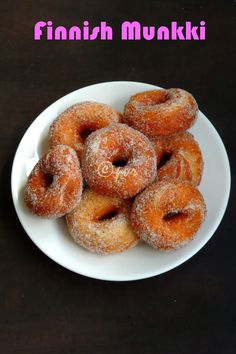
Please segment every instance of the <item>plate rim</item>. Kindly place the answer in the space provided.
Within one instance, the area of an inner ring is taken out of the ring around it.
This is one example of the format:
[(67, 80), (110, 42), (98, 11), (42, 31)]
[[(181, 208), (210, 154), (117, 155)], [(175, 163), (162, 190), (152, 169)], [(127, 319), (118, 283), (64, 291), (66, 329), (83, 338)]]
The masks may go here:
[(174, 269), (189, 260), (201, 250), (214, 234), (221, 222), (226, 211), (229, 199), (231, 187), (231, 172), (229, 160), (226, 148), (219, 134), (214, 126), (201, 110), (198, 111), (202, 113), (207, 124), (213, 132), (221, 146), (221, 151), (224, 156), (224, 160), (226, 167), (226, 179), (227, 189), (224, 195), (224, 201), (221, 206), (220, 212), (212, 225), (206, 237), (198, 244), (196, 248), (184, 256), (173, 265), (169, 267), (163, 267), (157, 272), (153, 271), (139, 274), (139, 276), (127, 278), (123, 276), (107, 277), (91, 275), (90, 272), (79, 271), (57, 260), (46, 251), (41, 248), (37, 241), (31, 238), (26, 226), (22, 222), (18, 210), (18, 206), (14, 196), (14, 185), (15, 167), (19, 151), (25, 136), (30, 128), (40, 120), (41, 115), (51, 108), (51, 106), (57, 104), (64, 99), (82, 89), (112, 84), (132, 84), (136, 85), (138, 84), (152, 87), (153, 88), (161, 89), (162, 87), (152, 84), (136, 81), (117, 80), (117, 81), (106, 81), (85, 86), (72, 91), (59, 98), (41, 111), (28, 127), (21, 138), (14, 155), (11, 172), (11, 194), (13, 203), (16, 213), (21, 225), (29, 238), (37, 247), (43, 253), (57, 264), (77, 274), (94, 279), (106, 281), (133, 281), (145, 279), (160, 275)]

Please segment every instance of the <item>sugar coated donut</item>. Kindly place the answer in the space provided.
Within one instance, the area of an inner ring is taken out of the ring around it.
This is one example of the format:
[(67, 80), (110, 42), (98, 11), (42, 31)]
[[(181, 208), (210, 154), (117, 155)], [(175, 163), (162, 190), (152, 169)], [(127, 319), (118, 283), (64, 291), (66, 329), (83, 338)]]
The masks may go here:
[(79, 160), (74, 150), (67, 146), (63, 145), (57, 145), (47, 153), (43, 155), (33, 169), (28, 178), (24, 195), (24, 199), (27, 206), (33, 214), (45, 217), (57, 218), (71, 211), (80, 200), (82, 189), (82, 177)]
[(87, 183), (91, 188), (100, 193), (105, 195), (114, 196), (126, 199), (134, 196), (142, 190), (156, 178), (156, 160), (154, 148), (148, 138), (141, 133), (126, 125), (118, 123), (96, 131), (89, 136), (86, 141), (84, 151), (82, 157), (82, 169), (84, 177)]
[(125, 106), (123, 121), (134, 128), (142, 132), (150, 138), (155, 138), (159, 136), (172, 134), (174, 133), (181, 132), (189, 128), (194, 122), (196, 118), (198, 106), (195, 100), (191, 94), (184, 90), (176, 88), (166, 90), (162, 89), (149, 91), (138, 93), (131, 97), (129, 101)]
[(131, 222), (134, 230), (143, 240), (156, 249), (165, 250), (177, 249), (191, 240), (198, 230), (204, 219), (206, 208), (203, 197), (196, 187), (188, 182), (181, 182), (174, 180), (157, 182), (148, 187), (140, 194), (136, 197), (132, 208), (131, 217)]
[(84, 102), (82, 103), (76, 104), (70, 107), (61, 114), (59, 116), (52, 124), (49, 131), (49, 146), (52, 147), (61, 144), (67, 145), (73, 148), (77, 153), (79, 158), (83, 149), (85, 139), (91, 132), (109, 125), (109, 124), (119, 122), (121, 114), (111, 107), (105, 104), (93, 102)]
[(203, 161), (201, 151), (198, 144), (194, 138), (193, 135), (188, 132), (184, 132), (170, 137), (164, 137), (160, 138), (153, 142), (156, 153), (157, 159), (157, 181), (163, 180), (169, 178), (173, 178), (190, 181), (195, 185), (199, 185), (201, 179), (203, 168)]
[(139, 239), (132, 230), (129, 217), (130, 217), (130, 201), (113, 197), (103, 196), (87, 188), (83, 193), (81, 201), (73, 211), (66, 216), (66, 219), (69, 232), (77, 243), (88, 250), (100, 254), (108, 254), (121, 252), (135, 246)]

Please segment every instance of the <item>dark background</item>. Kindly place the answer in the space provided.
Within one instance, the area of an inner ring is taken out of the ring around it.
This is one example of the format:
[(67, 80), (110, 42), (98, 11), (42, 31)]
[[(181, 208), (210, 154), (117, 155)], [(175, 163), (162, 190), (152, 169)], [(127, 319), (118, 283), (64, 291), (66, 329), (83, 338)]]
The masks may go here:
[[(0, 87), (0, 164), (1, 182), (0, 223), (0, 353), (97, 353), (158, 353), (175, 354), (194, 353), (236, 353), (235, 252), (236, 241), (235, 214), (236, 209), (235, 196), (235, 93), (233, 89), (235, 82), (235, 1), (94, 1), (90, 0), (78, 1), (21, 1), (11, 0), (0, 3), (1, 74)], [(232, 184), (231, 199), (224, 218), (213, 238), (201, 251), (186, 263), (168, 273), (142, 281), (114, 283), (85, 278), (60, 267), (40, 252), (27, 236), (16, 216), (11, 198), (10, 185), (10, 175), (12, 162), (16, 148), (25, 131), (38, 114), (54, 101), (71, 91), (90, 84), (112, 80), (130, 80), (151, 83), (166, 87), (180, 87), (189, 90), (196, 98), (202, 111), (209, 117), (221, 136), (228, 152), (232, 170)], [(146, 25), (168, 25), (173, 19), (180, 22), (190, 20), (198, 25), (201, 20), (206, 20), (207, 41), (154, 41), (124, 42), (119, 39), (120, 24), (125, 20), (137, 20)], [(86, 18), (93, 24), (105, 20), (113, 26), (116, 37), (113, 41), (50, 42), (33, 40), (33, 28), (36, 21), (43, 20), (52, 20), (55, 25), (80, 25)]]

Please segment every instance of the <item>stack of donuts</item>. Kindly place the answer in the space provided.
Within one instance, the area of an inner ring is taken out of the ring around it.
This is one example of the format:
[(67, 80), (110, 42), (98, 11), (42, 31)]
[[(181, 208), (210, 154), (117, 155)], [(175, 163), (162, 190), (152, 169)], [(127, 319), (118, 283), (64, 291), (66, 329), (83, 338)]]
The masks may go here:
[(199, 146), (191, 133), (185, 131), (193, 125), (197, 117), (198, 106), (192, 95), (181, 89), (160, 89), (134, 94), (125, 106), (123, 115), (106, 104), (91, 102), (83, 102), (71, 106), (55, 119), (49, 128), (49, 151), (41, 157), (28, 177), (24, 195), (25, 203), (32, 213), (42, 217), (52, 218), (65, 217), (69, 233), (78, 244), (88, 250), (100, 254), (109, 254), (121, 252), (135, 246), (141, 239), (154, 248), (160, 250), (174, 250), (184, 245), (192, 239), (204, 220), (206, 209), (203, 197), (197, 187), (200, 183), (203, 169), (203, 160)]

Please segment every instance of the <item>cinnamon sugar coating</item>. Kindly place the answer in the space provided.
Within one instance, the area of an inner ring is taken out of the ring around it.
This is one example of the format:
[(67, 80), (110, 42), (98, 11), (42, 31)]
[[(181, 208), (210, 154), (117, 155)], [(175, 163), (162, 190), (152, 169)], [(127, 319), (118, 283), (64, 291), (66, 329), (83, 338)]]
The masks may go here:
[(131, 215), (131, 221), (133, 229), (141, 238), (151, 246), (160, 250), (167, 250), (178, 249), (190, 241), (196, 233), (204, 220), (206, 212), (206, 208), (204, 200), (198, 189), (188, 182), (182, 182), (172, 180), (155, 183), (148, 187), (140, 194), (136, 198), (133, 205)]
[(67, 146), (63, 145), (57, 145), (42, 156), (31, 172), (28, 178), (24, 194), (24, 200), (27, 206), (33, 214), (40, 216), (51, 218), (59, 218), (72, 210), (80, 200), (82, 191), (82, 177), (79, 160), (74, 150)]
[[(178, 134), (167, 137), (163, 137), (156, 139), (153, 143), (156, 152), (157, 162), (157, 180), (159, 181), (172, 178), (176, 179), (185, 180), (192, 182), (196, 186), (200, 184), (203, 168), (203, 160), (200, 148), (198, 144), (193, 135), (188, 132)], [(162, 165), (162, 161), (167, 155), (168, 161)]]
[(49, 143), (50, 147), (57, 146), (55, 145), (62, 144), (67, 145), (71, 147), (76, 151), (79, 159), (83, 150), (85, 140), (88, 134), (99, 129), (120, 121), (121, 113), (117, 112), (115, 109), (108, 105), (102, 103), (90, 102), (83, 102), (74, 105), (70, 107), (62, 113), (54, 121), (50, 127), (49, 134)]
[(173, 88), (166, 90), (162, 89), (142, 92), (133, 95), (125, 106), (123, 121), (134, 128), (142, 132), (150, 138), (156, 138), (160, 136), (173, 134), (178, 132), (182, 132), (189, 128), (194, 122), (197, 116), (198, 106), (193, 96), (186, 91), (178, 88)]
[(136, 245), (139, 239), (135, 234), (131, 227), (130, 220), (130, 214), (131, 202), (128, 200), (124, 200), (114, 197), (103, 196), (88, 188), (83, 192), (81, 201), (73, 211), (66, 216), (66, 218), (68, 229), (74, 240), (80, 245), (90, 251), (100, 254), (110, 254), (122, 252)]
[(148, 138), (141, 133), (126, 125), (118, 123), (99, 130), (93, 133), (87, 138), (82, 158), (82, 169), (84, 177), (88, 185), (96, 191), (104, 195), (115, 196), (126, 199), (134, 196), (141, 191), (155, 179), (156, 175), (156, 160), (154, 148)]

